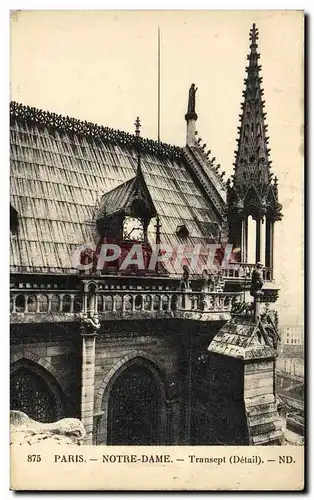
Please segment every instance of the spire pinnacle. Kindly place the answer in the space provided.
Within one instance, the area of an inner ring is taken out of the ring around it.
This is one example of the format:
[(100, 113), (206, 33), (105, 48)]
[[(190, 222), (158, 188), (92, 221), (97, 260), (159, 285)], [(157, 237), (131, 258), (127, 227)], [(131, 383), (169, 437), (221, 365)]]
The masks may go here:
[(140, 135), (140, 131), (141, 123), (139, 117), (137, 117), (134, 124), (135, 126), (135, 133), (136, 137), (139, 137)]
[(252, 43), (252, 44), (256, 44), (257, 41), (259, 36), (258, 30), (255, 23), (253, 23), (252, 28), (251, 27), (249, 38)]
[(255, 22), (250, 31), (250, 51), (247, 57), (249, 62), (246, 71), (247, 75), (244, 80), (245, 86), (243, 93), (244, 101), (241, 105), (242, 111), (240, 118), (239, 136), (237, 140), (238, 146), (236, 153), (235, 168), (235, 183), (244, 184), (269, 184), (269, 150), (267, 146), (268, 139), (265, 133), (265, 122), (266, 113), (263, 111), (265, 104), (262, 98), (264, 92), (261, 86), (262, 80), (260, 73), (261, 67), (258, 62), (260, 56), (257, 51), (258, 47), (257, 42), (259, 35)]
[(137, 150), (137, 175), (141, 173), (141, 161), (140, 134), (141, 123), (139, 117), (137, 117), (134, 123), (135, 127), (136, 144)]
[(271, 161), (269, 157), (270, 150), (268, 146), (269, 139), (265, 122), (266, 115), (264, 111), (265, 103), (263, 96), (261, 69), (259, 62), (258, 43), (259, 34), (255, 22), (250, 29), (249, 39), (250, 43), (249, 47), (248, 62), (246, 69), (246, 76), (244, 80), (245, 87), (242, 93), (244, 99), (241, 105), (241, 113), (239, 117), (237, 148), (235, 152), (234, 173), (232, 177), (232, 186), (228, 187), (228, 199), (229, 211), (244, 215), (251, 215), (255, 217), (263, 217), (267, 211), (268, 216), (279, 219), (281, 207), (278, 202), (278, 191), (271, 174)]

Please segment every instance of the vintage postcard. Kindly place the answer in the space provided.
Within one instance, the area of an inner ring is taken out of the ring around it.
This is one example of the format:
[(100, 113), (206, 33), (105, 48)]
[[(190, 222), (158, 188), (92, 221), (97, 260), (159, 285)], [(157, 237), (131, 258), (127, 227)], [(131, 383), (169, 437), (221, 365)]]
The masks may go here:
[(303, 294), (303, 147), (304, 13), (300, 11), (22, 11), (11, 11), (10, 194), (10, 416), (11, 490), (302, 490), (304, 486), (304, 317)]

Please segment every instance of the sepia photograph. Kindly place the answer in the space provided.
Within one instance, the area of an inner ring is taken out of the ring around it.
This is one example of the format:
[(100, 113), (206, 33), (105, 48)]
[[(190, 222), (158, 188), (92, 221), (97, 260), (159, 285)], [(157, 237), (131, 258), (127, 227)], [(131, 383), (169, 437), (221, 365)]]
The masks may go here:
[[(110, 447), (107, 462), (116, 461), (123, 446), (123, 462), (131, 463), (135, 447), (147, 447), (134, 461), (166, 463), (172, 446), (189, 448), (189, 464), (215, 463), (209, 447), (238, 447), (258, 461), (257, 447), (280, 447), (280, 457), (288, 446), (304, 447), (304, 162), (303, 139), (304, 97), (304, 11), (32, 11), (10, 11), (10, 436), (11, 452), (37, 457), (43, 445), (70, 445), (78, 463), (86, 445)], [(59, 452), (54, 455), (54, 462), (67, 462), (69, 455)], [(203, 446), (202, 456), (190, 450)]]

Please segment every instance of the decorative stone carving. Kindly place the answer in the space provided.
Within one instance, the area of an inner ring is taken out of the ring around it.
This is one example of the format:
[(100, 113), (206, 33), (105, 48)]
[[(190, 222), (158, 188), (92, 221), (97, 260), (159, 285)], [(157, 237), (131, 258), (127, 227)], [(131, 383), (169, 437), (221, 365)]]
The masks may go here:
[(282, 207), (278, 201), (278, 191), (277, 180), (273, 178), (271, 171), (270, 149), (268, 147), (269, 138), (267, 134), (266, 113), (264, 112), (265, 102), (263, 98), (262, 78), (260, 74), (261, 66), (259, 62), (260, 55), (257, 50), (258, 31), (254, 23), (250, 33), (250, 52), (248, 56), (248, 65), (246, 69), (245, 88), (243, 92), (244, 101), (241, 106), (240, 125), (238, 129), (239, 136), (237, 140), (238, 145), (235, 152), (234, 173), (227, 187), (227, 198), (229, 214), (229, 225), (233, 224), (233, 218), (252, 216), (256, 220), (262, 219), (266, 215), (269, 220), (282, 220)]
[(97, 316), (92, 317), (83, 317), (81, 321), (81, 332), (84, 336), (84, 334), (91, 335), (95, 335), (97, 332), (101, 327), (100, 321), (99, 320)]
[(237, 300), (234, 301), (232, 305), (231, 313), (232, 315), (248, 317), (252, 317), (254, 313), (254, 310), (253, 303), (248, 303), (244, 301), (240, 301), (237, 297)]
[(191, 288), (190, 275), (191, 275), (189, 267), (187, 265), (183, 265), (183, 272), (182, 279), (180, 283), (180, 290), (191, 290)]
[(194, 84), (193, 82), (189, 90), (188, 107), (187, 113), (186, 113), (185, 117), (186, 121), (191, 120), (197, 120), (197, 115), (195, 111), (195, 97), (197, 89)]
[(41, 443), (51, 443), (63, 445), (68, 444), (82, 445), (85, 435), (85, 430), (81, 420), (74, 418), (65, 418), (53, 423), (44, 423), (38, 422), (28, 417), (24, 412), (14, 410), (10, 410), (10, 444), (21, 445), (33, 445)]
[[(100, 139), (111, 144), (118, 144), (126, 146), (136, 147), (136, 136), (119, 130), (115, 130), (108, 127), (103, 127), (87, 121), (81, 121), (77, 119), (48, 112), (31, 107), (12, 101), (10, 107), (10, 119), (12, 124), (16, 121), (21, 121), (50, 129), (57, 130), (61, 133), (75, 134), (96, 139)], [(147, 139), (140, 138), (141, 150), (150, 153), (169, 158), (181, 158), (183, 154), (182, 148)]]
[(263, 294), (262, 289), (264, 284), (262, 271), (263, 267), (261, 263), (257, 263), (255, 268), (252, 273), (251, 280), (250, 294), (254, 297), (255, 297), (259, 296)]

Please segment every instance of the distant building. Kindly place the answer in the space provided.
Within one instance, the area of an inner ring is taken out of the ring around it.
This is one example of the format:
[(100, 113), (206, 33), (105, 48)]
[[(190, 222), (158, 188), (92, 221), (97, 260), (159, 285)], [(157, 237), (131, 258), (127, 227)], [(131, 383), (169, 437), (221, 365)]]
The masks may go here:
[(304, 363), (302, 359), (300, 359), (293, 357), (280, 357), (276, 362), (276, 368), (277, 372), (284, 372), (290, 375), (294, 375), (298, 377), (304, 378)]
[(283, 328), (282, 337), (282, 344), (285, 345), (292, 345), (303, 346), (304, 344), (304, 328), (301, 324), (300, 326), (288, 326)]

